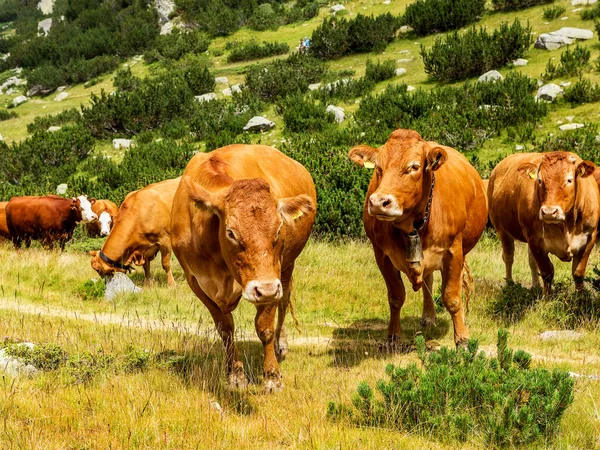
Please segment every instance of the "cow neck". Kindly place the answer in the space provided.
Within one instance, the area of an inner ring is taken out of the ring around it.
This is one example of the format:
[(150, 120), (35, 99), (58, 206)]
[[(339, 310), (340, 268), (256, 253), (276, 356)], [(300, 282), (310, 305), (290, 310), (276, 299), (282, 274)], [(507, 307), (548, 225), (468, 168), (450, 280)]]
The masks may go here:
[[(436, 178), (435, 177), (435, 172), (431, 170), (431, 182), (427, 199), (425, 210), (422, 215), (416, 212), (413, 218), (413, 224), (412, 229), (409, 234), (415, 233), (422, 234), (426, 230), (429, 220), (431, 212), (431, 208), (433, 197)], [(395, 224), (395, 226), (401, 230), (403, 234), (406, 234), (404, 230)], [(418, 216), (422, 216), (417, 219)]]

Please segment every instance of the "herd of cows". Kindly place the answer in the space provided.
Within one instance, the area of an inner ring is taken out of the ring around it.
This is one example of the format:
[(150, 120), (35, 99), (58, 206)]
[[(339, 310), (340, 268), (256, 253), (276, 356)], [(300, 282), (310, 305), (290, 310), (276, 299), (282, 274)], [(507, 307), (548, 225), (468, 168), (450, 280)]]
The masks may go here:
[[(175, 284), (171, 270), (171, 255), (174, 251), (192, 291), (207, 308), (225, 345), (228, 382), (231, 387), (245, 387), (248, 381), (235, 347), (233, 313), (242, 297), (256, 306), (255, 328), (264, 348), (264, 385), (268, 392), (283, 389), (278, 362), (288, 353), (284, 321), (289, 301), (295, 261), (308, 240), (316, 215), (316, 190), (307, 169), (274, 148), (260, 145), (231, 145), (193, 156), (182, 177), (150, 185), (128, 195), (119, 209), (111, 202), (80, 197), (69, 199), (56, 196), (14, 198), (0, 205), (0, 235), (11, 239), (17, 248), (36, 239), (48, 248), (57, 240), (63, 249), (78, 222), (87, 223), (90, 235), (108, 235), (101, 250), (92, 252), (91, 266), (102, 276), (131, 271), (133, 265), (143, 266), (148, 280), (151, 260), (160, 252), (169, 287)], [(551, 292), (554, 270), (548, 254), (556, 255), (561, 261), (571, 261), (576, 289), (582, 289), (586, 266), (597, 236), (600, 213), (600, 196), (594, 164), (568, 152), (522, 153), (509, 156), (496, 166), (485, 182), (465, 157), (454, 149), (424, 140), (414, 130), (396, 130), (379, 149), (363, 145), (350, 149), (349, 158), (361, 167), (373, 169), (363, 211), (364, 226), (387, 288), (390, 313), (388, 340), (392, 343), (401, 337), (400, 312), (405, 300), (405, 287), (399, 272), (404, 273), (415, 291), (423, 288), (423, 326), (433, 326), (436, 318), (432, 294), (433, 271), (442, 271), (442, 300), (452, 319), (456, 346), (465, 346), (469, 334), (464, 321), (461, 293), (471, 278), (465, 257), (477, 243), (489, 219), (502, 243), (507, 280), (511, 280), (515, 240), (527, 242), (533, 283), (539, 286), (540, 273), (545, 294)]]

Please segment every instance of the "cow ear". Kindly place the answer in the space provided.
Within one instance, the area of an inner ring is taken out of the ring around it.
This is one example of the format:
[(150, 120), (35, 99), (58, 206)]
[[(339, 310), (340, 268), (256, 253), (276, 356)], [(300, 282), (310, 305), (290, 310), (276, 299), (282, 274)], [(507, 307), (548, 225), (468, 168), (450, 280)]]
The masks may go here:
[(441, 147), (437, 146), (430, 149), (427, 153), (426, 160), (427, 164), (427, 168), (433, 171), (438, 170), (440, 166), (444, 164), (447, 159), (447, 152)]
[(374, 168), (377, 158), (379, 151), (379, 149), (364, 145), (360, 145), (353, 148), (349, 151), (349, 158), (355, 163), (360, 166), (367, 168)]
[(90, 198), (89, 200), (90, 204), (91, 204), (93, 205), (97, 200), (94, 198)]
[(582, 178), (583, 178), (587, 177), (593, 173), (596, 167), (594, 163), (590, 161), (584, 160), (577, 166), (576, 175)]
[(194, 201), (198, 207), (208, 210), (216, 214), (220, 209), (220, 200), (218, 196), (212, 193), (193, 181), (191, 177), (186, 176), (182, 178), (181, 182), (187, 191), (190, 199)]
[(97, 255), (98, 251), (89, 251), (89, 255), (93, 257), (95, 257)]
[(517, 170), (518, 170), (519, 174), (525, 178), (535, 179), (537, 178), (537, 174), (538, 168), (537, 166), (531, 163), (525, 163), (521, 165), (520, 165)]
[(278, 204), (278, 211), (283, 220), (288, 224), (293, 224), (298, 219), (315, 211), (316, 207), (315, 201), (307, 195), (303, 194), (297, 196), (279, 199)]

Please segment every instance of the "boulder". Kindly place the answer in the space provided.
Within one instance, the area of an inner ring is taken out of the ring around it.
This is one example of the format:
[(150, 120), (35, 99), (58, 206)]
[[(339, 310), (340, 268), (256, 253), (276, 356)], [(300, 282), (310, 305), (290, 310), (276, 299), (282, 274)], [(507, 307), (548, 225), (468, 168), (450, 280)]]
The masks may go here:
[(321, 87), (321, 83), (313, 83), (308, 85), (308, 89), (311, 91), (317, 90)]
[(23, 103), (27, 101), (29, 99), (25, 96), (21, 95), (13, 99), (13, 107), (16, 107)]
[(229, 82), (227, 77), (216, 77), (215, 80), (216, 83), (219, 84), (228, 84)]
[(581, 6), (592, 5), (596, 3), (598, 1), (596, 0), (571, 0), (571, 6)]
[(55, 1), (56, 0), (40, 0), (37, 5), (37, 8), (41, 11), (43, 15), (47, 15), (52, 14)]
[(593, 38), (594, 34), (592, 30), (586, 29), (577, 28), (569, 27), (563, 27), (556, 31), (550, 33), (550, 35), (564, 37), (570, 39), (588, 40)]
[(348, 79), (340, 79), (342, 80), (337, 80), (327, 84), (328, 85), (325, 85), (324, 89), (331, 91), (334, 88), (340, 84), (344, 84), (343, 85), (347, 84), (350, 80)]
[(56, 189), (56, 194), (59, 195), (65, 195), (68, 189), (68, 185), (65, 183), (61, 183), (63, 184), (59, 184)]
[(156, 11), (159, 18), (159, 23), (163, 24), (170, 21), (169, 17), (171, 13), (175, 10), (175, 3), (170, 0), (154, 0), (154, 8)]
[(216, 99), (216, 94), (213, 92), (205, 94), (196, 96), (195, 95), (195, 100), (201, 103), (204, 102), (211, 101)]
[(406, 74), (407, 72), (408, 71), (404, 68), (397, 68), (395, 72), (396, 76), (400, 76)]
[(495, 70), (490, 70), (478, 78), (478, 82), (493, 82), (503, 80), (504, 78), (501, 73)]
[(569, 124), (560, 125), (559, 128), (560, 130), (565, 131), (569, 131), (574, 130), (579, 128), (583, 128), (585, 126), (584, 124), (576, 123), (567, 123)]
[(59, 93), (60, 93), (66, 90), (67, 86), (58, 86), (60, 87), (56, 88), (56, 92)]
[(263, 116), (256, 116), (251, 118), (243, 128), (244, 131), (263, 131), (271, 129), (275, 127), (275, 123), (269, 120)]
[(571, 330), (552, 330), (543, 332), (539, 336), (541, 341), (547, 341), (556, 339), (559, 340), (576, 340), (584, 337), (584, 334)]
[(114, 148), (118, 150), (118, 149), (125, 148), (130, 148), (134, 143), (132, 140), (128, 139), (113, 139), (112, 143)]
[(225, 96), (230, 96), (234, 93), (241, 93), (241, 85), (239, 84), (237, 84), (223, 90), (222, 93)]
[(65, 99), (69, 96), (69, 93), (67, 92), (60, 92), (54, 99), (54, 101), (59, 102)]
[(520, 58), (515, 60), (512, 63), (513, 66), (525, 66), (528, 64), (528, 60)]
[(338, 12), (339, 11), (347, 9), (343, 6), (345, 5), (337, 4), (332, 6), (331, 5), (330, 12), (334, 14)]
[(538, 90), (536, 97), (537, 100), (543, 100), (551, 102), (555, 100), (558, 96), (564, 92), (562, 88), (555, 84), (551, 83), (541, 86)]
[(47, 36), (52, 26), (53, 19), (52, 18), (48, 18), (38, 22), (38, 35), (40, 36), (42, 35)]
[(167, 22), (162, 25), (161, 26), (160, 35), (167, 35), (172, 33), (174, 26), (175, 25), (171, 22)]
[[(7, 355), (6, 349), (4, 348), (0, 350), (0, 370), (12, 377), (17, 377), (21, 375), (30, 377), (34, 375), (38, 372), (37, 368), (30, 364), (27, 364), (15, 357)], [(32, 349), (35, 347), (31, 342), (16, 344), (20, 346), (26, 346)]]
[(59, 130), (62, 128), (59, 126), (51, 126), (46, 130), (49, 132), (54, 132)]
[(117, 272), (111, 276), (106, 276), (106, 287), (104, 296), (106, 300), (111, 300), (118, 295), (124, 293), (138, 293), (142, 291), (142, 289), (136, 286), (126, 274), (119, 272)]
[(335, 116), (335, 119), (338, 124), (342, 123), (345, 119), (345, 113), (343, 108), (334, 106), (335, 105), (328, 105), (326, 109), (326, 112), (331, 113)]
[(411, 31), (412, 31), (412, 27), (411, 27), (407, 25), (404, 25), (400, 27), (399, 30), (400, 33), (405, 34)]
[(407, 89), (407, 92), (415, 91), (417, 89), (414, 86), (410, 85), (408, 85), (406, 91)]
[(9, 96), (14, 94), (15, 93), (16, 93), (15, 89), (13, 88), (9, 88), (5, 93), (5, 95)]
[(567, 37), (549, 34), (544, 33), (544, 34), (539, 35), (534, 45), (535, 48), (549, 50), (555, 50), (565, 45), (569, 45), (573, 43), (573, 40)]

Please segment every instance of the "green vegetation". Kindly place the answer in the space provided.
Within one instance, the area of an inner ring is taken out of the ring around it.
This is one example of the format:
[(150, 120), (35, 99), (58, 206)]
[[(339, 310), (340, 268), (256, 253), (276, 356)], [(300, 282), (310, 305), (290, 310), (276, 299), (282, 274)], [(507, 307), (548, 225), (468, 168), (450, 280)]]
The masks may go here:
[(262, 45), (254, 41), (251, 41), (246, 43), (238, 43), (228, 44), (228, 49), (231, 49), (230, 53), (227, 57), (227, 62), (230, 63), (264, 58), (289, 53), (289, 47), (286, 43), (274, 42), (263, 42)]
[(587, 79), (580, 78), (576, 83), (566, 88), (563, 96), (564, 100), (572, 104), (576, 104), (591, 103), (600, 101), (600, 88), (597, 83), (594, 83)]
[(542, 77), (545, 80), (549, 80), (563, 76), (581, 76), (588, 67), (591, 56), (591, 52), (588, 48), (577, 45), (572, 49), (568, 48), (560, 55), (560, 62), (557, 66), (550, 59), (546, 66), (546, 70)]
[(553, 5), (555, 6), (550, 6), (544, 9), (543, 15), (544, 19), (549, 20), (554, 20), (562, 16), (566, 10), (566, 8), (562, 6), (558, 5)]
[(458, 29), (477, 21), (481, 18), (485, 10), (485, 0), (418, 0), (413, 3), (409, 4), (402, 19), (403, 23), (413, 28), (414, 32), (419, 36), (423, 36)]
[(553, 0), (492, 0), (492, 2), (494, 9), (504, 11), (511, 11), (518, 10), (531, 7), (533, 6), (546, 4), (555, 2)]

